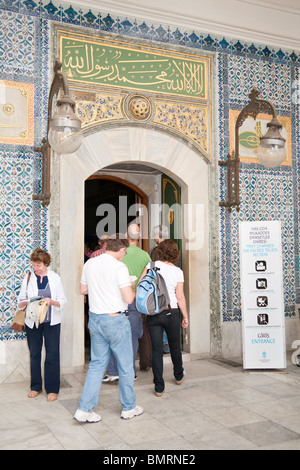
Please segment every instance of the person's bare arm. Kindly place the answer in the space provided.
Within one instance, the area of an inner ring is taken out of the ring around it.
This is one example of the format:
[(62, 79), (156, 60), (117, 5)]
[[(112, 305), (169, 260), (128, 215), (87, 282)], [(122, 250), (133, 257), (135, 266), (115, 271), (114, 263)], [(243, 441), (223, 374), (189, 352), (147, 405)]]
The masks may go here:
[(187, 328), (189, 322), (188, 321), (188, 315), (187, 310), (186, 301), (183, 288), (184, 284), (183, 282), (178, 282), (176, 288), (175, 292), (177, 300), (178, 306), (182, 314), (183, 319), (182, 322), (182, 326), (183, 328)]
[(80, 294), (85, 295), (89, 294), (88, 293), (88, 285), (86, 284), (80, 283)]
[(125, 303), (130, 304), (132, 303), (135, 297), (135, 293), (131, 285), (129, 286), (127, 286), (120, 288), (122, 298)]
[(45, 300), (47, 305), (50, 306), (54, 306), (59, 308), (60, 307), (60, 303), (59, 301), (55, 301), (48, 297), (43, 299)]

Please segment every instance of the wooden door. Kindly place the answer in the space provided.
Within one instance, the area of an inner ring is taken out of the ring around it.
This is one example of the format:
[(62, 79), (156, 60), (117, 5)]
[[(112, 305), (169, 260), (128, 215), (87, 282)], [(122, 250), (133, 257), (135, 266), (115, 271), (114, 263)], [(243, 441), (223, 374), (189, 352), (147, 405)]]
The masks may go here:
[(162, 224), (166, 225), (169, 229), (169, 237), (176, 242), (181, 254), (182, 240), (181, 213), (181, 189), (179, 185), (173, 180), (169, 176), (162, 174), (161, 188), (162, 198)]

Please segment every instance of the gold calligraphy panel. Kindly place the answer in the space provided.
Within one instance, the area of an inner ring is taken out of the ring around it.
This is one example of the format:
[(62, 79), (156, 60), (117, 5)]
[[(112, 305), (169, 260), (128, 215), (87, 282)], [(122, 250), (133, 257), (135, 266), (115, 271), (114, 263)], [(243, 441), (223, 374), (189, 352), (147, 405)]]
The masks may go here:
[(62, 69), (70, 81), (81, 82), (140, 90), (171, 95), (193, 97), (205, 100), (209, 97), (208, 80), (209, 58), (194, 57), (185, 54), (174, 54), (157, 49), (149, 48), (143, 50), (131, 44), (114, 44), (112, 40), (108, 41), (92, 39), (73, 34), (69, 35), (60, 34), (60, 49)]
[(0, 143), (15, 144), (33, 145), (34, 141), (34, 85), (25, 83), (13, 82), (2, 80), (0, 83)]

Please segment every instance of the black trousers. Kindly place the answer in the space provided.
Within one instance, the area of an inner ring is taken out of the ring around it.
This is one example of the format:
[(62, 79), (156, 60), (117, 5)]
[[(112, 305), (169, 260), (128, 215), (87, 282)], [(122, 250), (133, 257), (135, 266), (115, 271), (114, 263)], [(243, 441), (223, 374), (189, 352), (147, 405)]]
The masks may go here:
[(168, 343), (170, 348), (170, 352), (173, 365), (174, 376), (177, 381), (181, 380), (183, 376), (183, 372), (182, 355), (180, 343), (180, 314), (179, 309), (173, 309), (169, 310), (166, 310), (157, 315), (147, 316), (147, 324), (150, 335), (152, 346), (152, 369), (154, 377), (155, 391), (159, 393), (163, 392), (165, 387), (163, 376), (163, 332), (165, 328), (168, 339)]
[(141, 338), (139, 340), (139, 363), (140, 369), (144, 369), (143, 368), (147, 369), (151, 367), (152, 367), (152, 349), (151, 340), (147, 324), (147, 315), (143, 314), (141, 314), (142, 319), (143, 323), (143, 334)]

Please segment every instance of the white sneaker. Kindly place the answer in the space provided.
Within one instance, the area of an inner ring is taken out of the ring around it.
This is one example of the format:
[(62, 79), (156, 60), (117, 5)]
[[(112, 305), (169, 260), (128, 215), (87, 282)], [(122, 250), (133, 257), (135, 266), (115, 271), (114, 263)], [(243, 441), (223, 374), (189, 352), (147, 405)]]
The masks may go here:
[(94, 422), (98, 422), (101, 420), (101, 416), (97, 414), (94, 412), (86, 412), (82, 410), (78, 409), (77, 410), (75, 413), (74, 418), (79, 422), (90, 422), (90, 423)]
[(119, 379), (119, 376), (117, 376), (105, 375), (102, 380), (104, 382), (111, 382), (115, 381)]
[(144, 410), (142, 407), (138, 406), (136, 406), (136, 407), (130, 410), (125, 411), (125, 410), (122, 411), (121, 416), (122, 419), (130, 419), (136, 416), (143, 414)]

